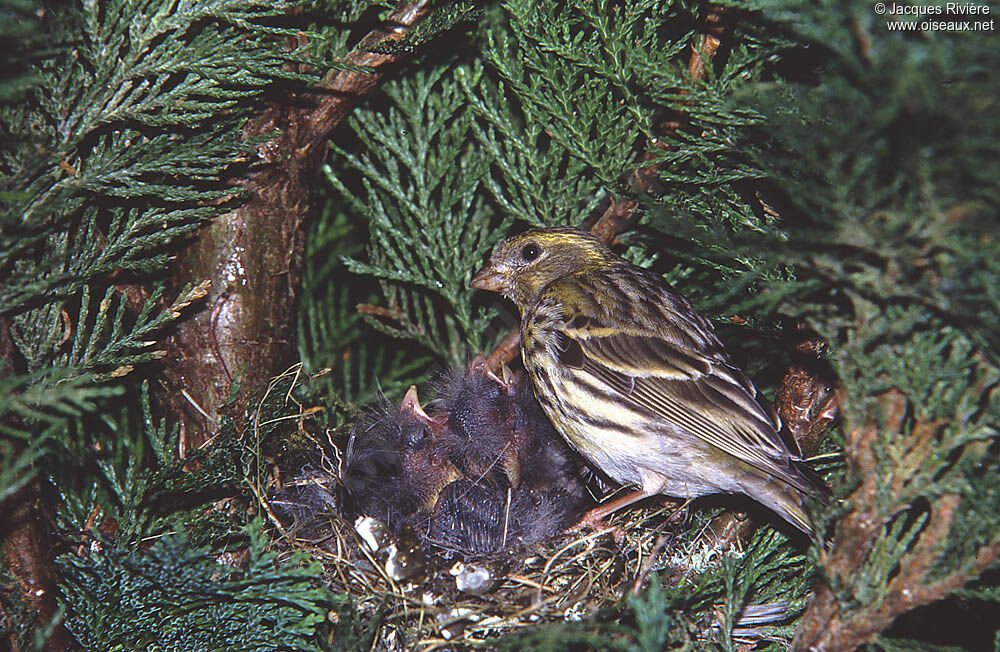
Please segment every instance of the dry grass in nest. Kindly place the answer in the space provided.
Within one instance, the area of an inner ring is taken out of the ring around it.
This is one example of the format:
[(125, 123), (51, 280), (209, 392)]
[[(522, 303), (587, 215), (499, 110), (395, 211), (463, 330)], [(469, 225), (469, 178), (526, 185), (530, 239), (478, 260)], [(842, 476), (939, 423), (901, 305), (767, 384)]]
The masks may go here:
[[(623, 597), (640, 589), (654, 572), (674, 584), (694, 577), (721, 557), (718, 551), (707, 550), (686, 528), (681, 532), (675, 520), (676, 505), (661, 505), (657, 507), (633, 509), (609, 518), (609, 528), (587, 532), (571, 532), (533, 546), (490, 557), (463, 558), (425, 547), (422, 551), (412, 536), (386, 537), (378, 550), (371, 550), (353, 524), (336, 515), (328, 516), (328, 533), (317, 539), (293, 538), (293, 545), (323, 564), (326, 584), (335, 592), (348, 595), (362, 614), (372, 618), (381, 612), (382, 625), (376, 640), (375, 649), (428, 651), (445, 647), (485, 647), (488, 641), (540, 624), (578, 621), (605, 608), (620, 608)], [(394, 549), (423, 558), (418, 571), (406, 578), (394, 577), (387, 566)], [(480, 569), (489, 573), (490, 581), (478, 591), (460, 590), (461, 575)]]

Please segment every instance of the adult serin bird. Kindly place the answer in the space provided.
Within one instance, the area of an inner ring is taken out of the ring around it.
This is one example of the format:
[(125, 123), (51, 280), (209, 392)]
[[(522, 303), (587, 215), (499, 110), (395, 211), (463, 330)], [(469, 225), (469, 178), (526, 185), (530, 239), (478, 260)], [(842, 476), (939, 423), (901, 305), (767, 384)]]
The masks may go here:
[(805, 506), (806, 497), (826, 490), (779, 436), (780, 423), (758, 404), (756, 387), (729, 359), (710, 322), (655, 275), (620, 258), (592, 235), (574, 228), (558, 227), (529, 231), (501, 242), (469, 285), (474, 288), (498, 292), (515, 303), (521, 314), (521, 348), (523, 361), (539, 401), (550, 420), (571, 445), (616, 482), (639, 487), (636, 492), (595, 509), (587, 520), (591, 523), (636, 500), (656, 494), (687, 498), (719, 493), (744, 494), (766, 506), (803, 532), (816, 536)]

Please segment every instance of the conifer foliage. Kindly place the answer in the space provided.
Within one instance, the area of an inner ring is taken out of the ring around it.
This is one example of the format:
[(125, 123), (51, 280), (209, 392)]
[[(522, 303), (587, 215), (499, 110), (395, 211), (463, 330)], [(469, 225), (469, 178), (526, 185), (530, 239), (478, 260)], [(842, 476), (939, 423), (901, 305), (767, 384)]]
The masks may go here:
[[(713, 319), (732, 354), (782, 413), (798, 409), (780, 383), (790, 365), (817, 370), (839, 413), (814, 460), (836, 497), (813, 512), (827, 539), (810, 547), (765, 527), (724, 551), (702, 556), (707, 518), (700, 508), (668, 537), (632, 532), (646, 547), (609, 550), (636, 589), (594, 602), (549, 593), (523, 608), (543, 622), (467, 626), (465, 643), (510, 649), (734, 649), (749, 641), (763, 649), (986, 649), (997, 645), (997, 559), (1000, 554), (1000, 294), (1000, 161), (1000, 57), (995, 31), (891, 31), (869, 2), (751, 1), (400, 3), (425, 15), (420, 27), (367, 48), (411, 57), (352, 111), (317, 164), (295, 324), (301, 367), (241, 371), (233, 386), (266, 387), (243, 412), (212, 405), (213, 439), (178, 460), (180, 414), (158, 397), (169, 330), (207, 306), (205, 283), (172, 284), (173, 262), (200, 227), (249, 200), (237, 181), (255, 164), (258, 142), (244, 141), (242, 127), (276, 100), (294, 103), (394, 9), (382, 3), (278, 0), (0, 0), (0, 61), (0, 546), (0, 632), (12, 648), (235, 650), (401, 649), (455, 635), (447, 606), (432, 612), (413, 586), (353, 601), (332, 588), (356, 577), (337, 551), (308, 556), (272, 509), (267, 496), (303, 466), (303, 451), (342, 446), (366, 403), (400, 398), (407, 387), (483, 352), (517, 365), (508, 332), (516, 321), (508, 305), (468, 289), (469, 278), (502, 236), (532, 225), (594, 226), (627, 258), (662, 275)], [(945, 637), (925, 627), (944, 613), (964, 625)], [(822, 353), (804, 361), (795, 347), (805, 331)], [(20, 588), (29, 577), (51, 582), (41, 594)]]
[[(160, 518), (148, 519), (151, 477), (175, 465), (176, 442), (156, 428), (137, 380), (163, 352), (160, 342), (166, 329), (207, 292), (204, 284), (190, 284), (169, 301), (164, 299), (164, 272), (183, 238), (238, 200), (239, 190), (227, 186), (226, 176), (247, 151), (237, 131), (269, 86), (293, 79), (276, 20), (291, 8), (282, 2), (126, 2), (4, 3), (3, 30), (16, 43), (4, 87), (2, 177), (4, 199), (0, 235), (0, 317), (3, 329), (3, 397), (0, 402), (3, 431), (0, 488), (4, 509), (5, 608), (4, 635), (15, 649), (32, 649), (55, 627), (49, 645), (65, 644), (61, 622), (84, 649), (152, 648), (162, 632), (159, 623), (132, 619), (149, 609), (152, 592), (141, 587), (170, 577), (183, 588), (169, 598), (181, 612), (204, 600), (189, 574), (209, 580), (219, 570), (203, 551), (176, 541), (146, 550), (139, 541), (175, 529)], [(324, 620), (328, 600), (291, 571), (260, 574), (272, 562), (257, 533), (248, 577), (224, 591), (243, 592), (264, 610), (282, 600), (296, 601), (311, 623)], [(316, 627), (272, 627), (271, 615), (239, 630), (251, 630), (246, 649), (271, 649), (281, 640), (293, 649), (311, 649)], [(17, 593), (17, 581), (28, 587), (60, 551), (59, 584)], [(199, 650), (195, 636), (179, 647)], [(132, 614), (122, 606), (138, 600)], [(185, 565), (191, 573), (172, 575)], [(81, 544), (81, 536), (101, 543)]]

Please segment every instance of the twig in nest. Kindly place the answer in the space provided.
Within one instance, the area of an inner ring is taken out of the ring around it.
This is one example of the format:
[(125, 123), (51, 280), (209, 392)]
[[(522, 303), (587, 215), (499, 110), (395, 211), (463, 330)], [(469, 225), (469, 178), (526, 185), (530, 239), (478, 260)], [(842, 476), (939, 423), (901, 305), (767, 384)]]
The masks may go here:
[(651, 571), (654, 564), (665, 548), (669, 537), (665, 534), (659, 534), (652, 550), (645, 560), (631, 587), (631, 591), (632, 595), (639, 595), (643, 583)]

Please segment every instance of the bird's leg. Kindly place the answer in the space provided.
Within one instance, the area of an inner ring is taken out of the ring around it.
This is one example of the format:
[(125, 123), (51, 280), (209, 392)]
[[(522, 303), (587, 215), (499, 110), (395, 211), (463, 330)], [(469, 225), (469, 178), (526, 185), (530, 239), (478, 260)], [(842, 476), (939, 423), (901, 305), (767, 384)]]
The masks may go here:
[[(583, 517), (571, 530), (577, 530), (585, 528), (595, 528), (600, 526), (602, 519), (610, 514), (636, 502), (650, 496), (663, 494), (668, 480), (659, 473), (639, 466), (637, 470), (641, 478), (641, 488), (616, 499), (601, 504), (587, 512)], [(672, 514), (671, 518), (686, 507), (691, 501), (690, 499), (685, 502)], [(616, 539), (620, 538), (616, 532)]]
[(574, 531), (587, 528), (596, 529), (601, 526), (604, 518), (609, 515), (620, 509), (636, 502), (651, 495), (641, 488), (616, 499), (603, 503), (585, 513), (579, 522), (570, 529)]

